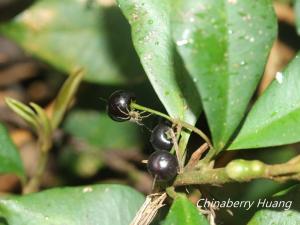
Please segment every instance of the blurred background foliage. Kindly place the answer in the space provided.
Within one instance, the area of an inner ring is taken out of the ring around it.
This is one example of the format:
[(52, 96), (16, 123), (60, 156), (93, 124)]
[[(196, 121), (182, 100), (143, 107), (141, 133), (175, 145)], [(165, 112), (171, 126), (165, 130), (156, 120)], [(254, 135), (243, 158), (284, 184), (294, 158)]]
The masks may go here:
[[(139, 101), (144, 105), (164, 111), (162, 106), (145, 74), (132, 44), (129, 24), (113, 0), (70, 0), (60, 1), (2, 0), (0, 6), (0, 120), (8, 129), (13, 141), (20, 151), (27, 174), (32, 174), (37, 162), (37, 154), (34, 135), (28, 130), (24, 122), (9, 110), (4, 101), (4, 97), (12, 97), (26, 103), (35, 102), (48, 109), (54, 97), (65, 78), (75, 66), (81, 65), (88, 71), (71, 110), (65, 119), (62, 127), (56, 132), (54, 145), (47, 171), (42, 184), (43, 188), (59, 186), (98, 183), (113, 183), (128, 184), (145, 194), (151, 191), (151, 179), (145, 170), (145, 165), (141, 163), (152, 150), (149, 144), (150, 131), (158, 118), (147, 120), (144, 127), (129, 123), (119, 124), (110, 120), (105, 112), (106, 99), (115, 89), (129, 89), (135, 92)], [(273, 1), (279, 24), (279, 35), (271, 50), (264, 76), (254, 98), (260, 95), (278, 72), (284, 67), (300, 48), (300, 41), (295, 24), (300, 20), (296, 15), (294, 9), (300, 10), (300, 3), (293, 1)], [(252, 200), (271, 195), (294, 184), (279, 184), (269, 181), (256, 180), (246, 184), (230, 184), (223, 187), (209, 187), (209, 195), (218, 199)], [(223, 166), (233, 158), (260, 159), (267, 163), (275, 163), (284, 162), (296, 155), (300, 146), (298, 144), (289, 146), (237, 152), (223, 152), (217, 160), (217, 166)], [(249, 220), (255, 211), (234, 211), (234, 219), (225, 211), (221, 211), (218, 219), (224, 224), (242, 224)], [(20, 184), (15, 175), (0, 175), (0, 193), (20, 192)], [(200, 141), (192, 135), (188, 148), (195, 149)], [(203, 114), (196, 124), (208, 132)]]

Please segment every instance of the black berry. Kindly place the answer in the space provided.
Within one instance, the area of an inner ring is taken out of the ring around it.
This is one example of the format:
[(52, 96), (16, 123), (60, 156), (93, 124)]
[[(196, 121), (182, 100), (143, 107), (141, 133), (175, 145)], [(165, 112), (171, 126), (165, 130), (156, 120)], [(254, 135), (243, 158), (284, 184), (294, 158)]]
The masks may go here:
[(177, 173), (178, 167), (178, 162), (175, 156), (168, 152), (169, 151), (156, 151), (150, 155), (147, 165), (149, 173), (153, 176), (156, 177), (157, 180), (162, 181), (167, 181), (175, 177)]
[(171, 136), (170, 138), (171, 132), (171, 126), (165, 122), (162, 122), (155, 126), (155, 127), (152, 132), (150, 139), (150, 143), (151, 143), (154, 149), (159, 150), (164, 150), (169, 151), (173, 146), (173, 142)]
[(131, 92), (120, 90), (113, 93), (112, 93), (108, 100), (107, 111), (108, 115), (114, 120), (120, 122), (129, 120), (130, 118), (129, 111), (130, 113), (130, 103), (136, 99), (136, 96)]

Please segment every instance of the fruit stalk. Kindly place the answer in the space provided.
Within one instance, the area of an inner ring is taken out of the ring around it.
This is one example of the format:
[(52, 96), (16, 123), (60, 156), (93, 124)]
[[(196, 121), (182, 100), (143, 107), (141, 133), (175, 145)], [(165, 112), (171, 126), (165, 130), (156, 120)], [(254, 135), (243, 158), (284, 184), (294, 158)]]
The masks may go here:
[(176, 125), (180, 125), (185, 128), (192, 131), (197, 134), (212, 148), (212, 145), (210, 140), (201, 130), (186, 122), (178, 119), (174, 119), (167, 115), (158, 111), (142, 106), (134, 102), (131, 102), (130, 106), (131, 108), (143, 111), (149, 112), (149, 113), (157, 115), (170, 121), (174, 124)]

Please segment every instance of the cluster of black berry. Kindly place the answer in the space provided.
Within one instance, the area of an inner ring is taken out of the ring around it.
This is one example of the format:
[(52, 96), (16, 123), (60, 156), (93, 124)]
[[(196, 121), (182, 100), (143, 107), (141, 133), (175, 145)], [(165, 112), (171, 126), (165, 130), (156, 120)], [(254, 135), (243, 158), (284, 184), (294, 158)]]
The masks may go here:
[[(178, 162), (175, 156), (169, 152), (173, 148), (172, 133), (172, 129), (171, 125), (165, 122), (160, 122), (153, 130), (150, 139), (151, 144), (156, 151), (150, 155), (147, 164), (148, 171), (158, 180), (162, 181), (166, 181), (171, 179), (175, 177), (177, 173), (178, 167)], [(108, 115), (114, 120), (119, 122), (126, 121), (132, 119), (138, 121), (140, 120), (139, 112), (132, 109), (130, 104), (136, 100), (136, 96), (132, 92), (124, 91), (120, 90), (115, 92), (109, 97), (107, 109)]]

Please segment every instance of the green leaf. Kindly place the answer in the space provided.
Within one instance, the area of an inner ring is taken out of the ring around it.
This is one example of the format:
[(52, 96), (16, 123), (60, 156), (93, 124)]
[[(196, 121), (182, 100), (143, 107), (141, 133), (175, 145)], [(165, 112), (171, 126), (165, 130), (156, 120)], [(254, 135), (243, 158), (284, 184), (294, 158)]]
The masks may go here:
[[(300, 215), (299, 211), (300, 207), (300, 200), (299, 202), (300, 196), (300, 191), (299, 186), (291, 189), (290, 190), (287, 195), (281, 196), (280, 196), (265, 200), (274, 203), (275, 204), (276, 201), (282, 203), (283, 207), (273, 207), (275, 208), (269, 207), (268, 209), (264, 209), (260, 210), (257, 212), (255, 214), (252, 218), (247, 225), (268, 225), (272, 224), (277, 225), (296, 225), (300, 224)], [(261, 200), (264, 201), (264, 199)]]
[(22, 197), (13, 197), (6, 199), (0, 200), (0, 216), (4, 217), (9, 224), (18, 225), (81, 225), (85, 224), (102, 225), (128, 225), (131, 221), (142, 204), (144, 199), (142, 195), (129, 187), (118, 185), (95, 185), (93, 186), (70, 188), (57, 188), (34, 194), (27, 195)]
[(34, 111), (28, 106), (17, 100), (8, 97), (4, 99), (9, 108), (13, 111), (24, 120), (34, 129), (37, 131), (39, 128), (39, 123), (38, 118)]
[(106, 113), (101, 113), (94, 111), (77, 110), (69, 113), (63, 126), (63, 129), (68, 133), (77, 138), (81, 139), (85, 141), (89, 144), (93, 146), (97, 147), (103, 150), (115, 149), (124, 150), (128, 150), (132, 148), (136, 148), (140, 147), (141, 143), (140, 131), (139, 127), (135, 124), (131, 123), (117, 123), (113, 121), (108, 117)]
[(67, 110), (77, 91), (84, 75), (84, 72), (80, 69), (78, 69), (73, 72), (72, 72), (70, 76), (65, 82), (59, 92), (57, 97), (56, 97), (53, 109), (52, 128), (55, 129), (58, 127), (64, 116)]
[(25, 179), (25, 174), (22, 162), (18, 151), (15, 145), (14, 145), (5, 128), (1, 123), (0, 126), (0, 173), (12, 173), (18, 175), (21, 179)]
[(154, 0), (150, 1), (144, 0), (118, 0), (119, 6), (131, 25), (132, 36), (134, 45), (139, 56), (142, 64), (151, 83), (159, 98), (165, 107), (168, 113), (173, 117), (183, 119), (193, 124), (200, 112), (201, 103), (198, 94), (194, 90), (193, 86), (188, 77), (179, 58), (175, 51), (175, 47), (172, 40), (171, 33), (170, 19), (171, 7), (171, 2), (167, 0)]
[[(36, 111), (37, 115), (38, 123), (39, 123), (42, 129), (41, 132), (43, 133), (44, 137), (51, 139), (52, 131), (50, 122), (48, 117), (45, 111), (38, 105), (32, 102), (31, 101), (30, 106)], [(41, 135), (40, 132), (39, 135)]]
[(116, 7), (101, 7), (97, 1), (51, 0), (38, 0), (33, 6), (26, 10), (9, 23), (0, 26), (0, 32), (7, 37), (12, 39), (22, 46), (26, 51), (43, 60), (57, 68), (69, 74), (76, 67), (83, 67), (87, 73), (85, 79), (92, 82), (111, 84), (120, 84), (126, 82), (134, 82), (142, 79), (141, 75), (143, 72), (130, 40), (129, 27), (126, 23), (126, 21)]
[(231, 150), (272, 146), (294, 143), (300, 141), (300, 129), (299, 125), (300, 121), (300, 97), (299, 88), (300, 82), (299, 78), (300, 60), (299, 53), (292, 62), (288, 66), (283, 73), (279, 72), (276, 74), (276, 78), (254, 105), (247, 117), (238, 135), (229, 148)]
[(248, 103), (262, 75), (267, 58), (269, 52), (275, 37), (277, 28), (277, 21), (270, 0), (250, 1), (197, 0), (176, 0), (174, 3), (173, 20), (173, 37), (176, 42), (178, 50), (202, 98), (203, 105), (212, 135), (214, 145), (217, 150), (221, 150), (226, 144), (234, 132), (244, 116)]
[(201, 214), (198, 210), (186, 197), (181, 196), (177, 198), (176, 198), (173, 203), (171, 208), (167, 216), (165, 222), (164, 220), (163, 225), (183, 225), (181, 224), (188, 225), (209, 225), (208, 221), (207, 220), (204, 215)]

